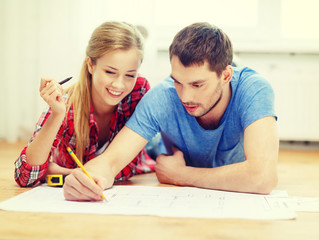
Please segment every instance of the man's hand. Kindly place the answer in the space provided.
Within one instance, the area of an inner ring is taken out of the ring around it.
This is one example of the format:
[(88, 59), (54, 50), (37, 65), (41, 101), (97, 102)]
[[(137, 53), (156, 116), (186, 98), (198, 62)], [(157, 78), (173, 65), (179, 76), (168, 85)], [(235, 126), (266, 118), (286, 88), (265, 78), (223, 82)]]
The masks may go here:
[(114, 178), (107, 179), (102, 177), (91, 175), (95, 182), (94, 182), (80, 169), (74, 169), (70, 175), (65, 178), (65, 182), (63, 186), (64, 193), (64, 197), (68, 200), (75, 201), (103, 201), (102, 194), (104, 189), (110, 188), (113, 184)]
[(180, 150), (175, 147), (172, 148), (173, 152), (173, 155), (160, 154), (157, 158), (155, 167), (156, 175), (160, 183), (172, 184), (177, 185), (181, 185), (183, 184), (181, 180), (182, 178), (182, 171), (186, 166), (183, 154)]

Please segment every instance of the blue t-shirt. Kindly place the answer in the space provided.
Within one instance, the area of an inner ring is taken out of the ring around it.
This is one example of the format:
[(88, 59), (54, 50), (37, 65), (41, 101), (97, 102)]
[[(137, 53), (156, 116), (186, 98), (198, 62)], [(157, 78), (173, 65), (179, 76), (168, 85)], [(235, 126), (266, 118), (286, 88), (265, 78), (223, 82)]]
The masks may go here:
[(157, 132), (161, 132), (166, 147), (168, 148), (174, 145), (183, 152), (187, 167), (188, 166), (208, 168), (221, 166), (238, 162), (245, 161), (243, 142), (244, 142), (244, 131), (247, 126), (257, 120), (267, 116), (272, 116), (276, 117), (274, 111), (274, 94), (271, 86), (266, 79), (253, 70), (248, 68), (234, 68), (234, 73), (231, 80), (232, 96), (218, 128), (214, 130), (206, 130), (199, 125), (195, 117), (189, 115), (180, 101), (174, 86), (174, 82), (170, 77), (158, 84), (147, 93), (138, 104), (133, 115), (126, 124), (129, 128), (146, 139), (150, 141)]

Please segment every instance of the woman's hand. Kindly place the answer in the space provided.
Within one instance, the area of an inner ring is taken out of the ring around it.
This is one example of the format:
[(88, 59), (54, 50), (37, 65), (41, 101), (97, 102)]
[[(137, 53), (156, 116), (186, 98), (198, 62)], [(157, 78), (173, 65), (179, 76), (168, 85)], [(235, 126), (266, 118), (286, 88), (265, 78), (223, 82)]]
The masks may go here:
[(39, 92), (40, 90), (40, 95), (43, 99), (50, 107), (52, 111), (52, 114), (57, 115), (64, 115), (66, 111), (66, 105), (63, 98), (63, 90), (60, 84), (56, 81), (52, 79), (42, 78), (41, 77), (41, 82)]
[(45, 163), (52, 147), (52, 145), (57, 134), (65, 117), (66, 109), (66, 104), (62, 96), (63, 93), (62, 88), (59, 83), (51, 79), (42, 78), (39, 91), (41, 96), (44, 100), (50, 107), (52, 111), (51, 115), (50, 115), (26, 150), (27, 163), (34, 166), (41, 165)]

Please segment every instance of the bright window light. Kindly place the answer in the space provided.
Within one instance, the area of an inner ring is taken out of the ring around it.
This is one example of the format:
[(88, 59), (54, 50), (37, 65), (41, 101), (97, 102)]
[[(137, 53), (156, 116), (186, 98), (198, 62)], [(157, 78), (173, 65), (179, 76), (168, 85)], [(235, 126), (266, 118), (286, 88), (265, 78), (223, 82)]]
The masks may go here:
[(281, 0), (281, 33), (283, 38), (298, 39), (319, 39), (319, 33), (318, 29), (319, 17), (318, 11), (319, 7), (319, 1), (315, 0), (302, 0), (304, 1), (296, 0)]
[(181, 25), (185, 26), (194, 22), (204, 21), (212, 23), (220, 27), (233, 26), (251, 27), (257, 25), (258, 17), (258, 0), (229, 0), (225, 1), (215, 0), (198, 0), (194, 1), (176, 0), (156, 0), (155, 6), (156, 25), (172, 26)]

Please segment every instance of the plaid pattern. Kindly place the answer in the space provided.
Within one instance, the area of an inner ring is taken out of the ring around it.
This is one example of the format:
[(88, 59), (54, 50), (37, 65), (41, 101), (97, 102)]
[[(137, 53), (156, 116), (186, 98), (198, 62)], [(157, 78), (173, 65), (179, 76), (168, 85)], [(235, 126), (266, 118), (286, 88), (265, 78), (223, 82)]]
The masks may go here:
[[(23, 187), (29, 187), (34, 185), (40, 181), (45, 175), (48, 168), (48, 164), (50, 160), (55, 162), (62, 167), (71, 168), (76, 168), (77, 166), (68, 153), (66, 149), (67, 145), (72, 148), (76, 155), (76, 139), (74, 129), (74, 119), (73, 106), (71, 106), (66, 118), (63, 122), (54, 141), (49, 155), (47, 160), (43, 165), (37, 166), (30, 166), (26, 161), (26, 152), (27, 146), (22, 150), (21, 154), (15, 163), (15, 179), (18, 184)], [(151, 88), (148, 82), (145, 78), (139, 76), (134, 87), (133, 91), (120, 102), (117, 108), (113, 113), (111, 117), (109, 139), (110, 143), (116, 135), (125, 124), (133, 113), (137, 104), (145, 93)], [(145, 148), (115, 177), (115, 181), (124, 181), (136, 174), (146, 173), (154, 171), (155, 161), (147, 155)], [(89, 129), (90, 143), (88, 148), (86, 148), (83, 157), (83, 163), (85, 163), (93, 158), (94, 158), (98, 145), (98, 136), (99, 130), (93, 114), (93, 107), (91, 102), (91, 106), (89, 120)], [(51, 113), (51, 109), (49, 107), (48, 110), (42, 113), (36, 125), (36, 129), (28, 144), (28, 145), (32, 142), (47, 120)]]

